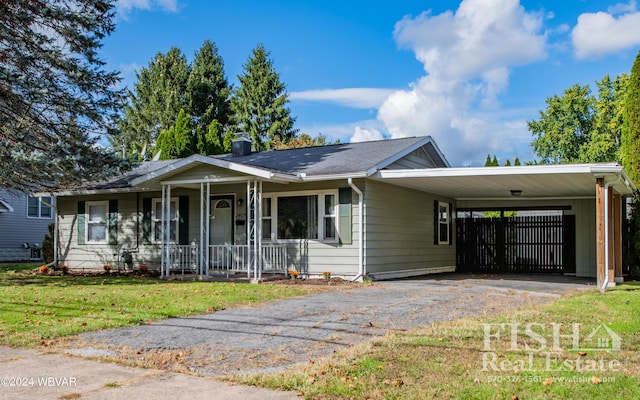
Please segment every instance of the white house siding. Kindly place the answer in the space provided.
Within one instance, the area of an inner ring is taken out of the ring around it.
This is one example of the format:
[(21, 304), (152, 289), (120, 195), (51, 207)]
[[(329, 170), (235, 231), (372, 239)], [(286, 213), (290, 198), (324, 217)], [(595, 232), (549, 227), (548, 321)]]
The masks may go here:
[[(431, 194), (375, 181), (367, 181), (365, 190), (366, 204), (366, 250), (365, 255), (367, 274), (380, 277), (405, 276), (455, 270), (455, 234), (451, 234), (453, 242), (451, 245), (446, 244), (434, 245), (434, 201), (453, 203), (452, 199), (435, 196)], [(455, 221), (449, 227), (455, 233)]]
[(596, 277), (596, 226), (595, 199), (539, 200), (523, 200), (475, 201), (469, 200), (457, 202), (457, 208), (503, 207), (551, 207), (570, 206), (571, 210), (565, 210), (563, 214), (576, 216), (576, 276), (581, 277)]

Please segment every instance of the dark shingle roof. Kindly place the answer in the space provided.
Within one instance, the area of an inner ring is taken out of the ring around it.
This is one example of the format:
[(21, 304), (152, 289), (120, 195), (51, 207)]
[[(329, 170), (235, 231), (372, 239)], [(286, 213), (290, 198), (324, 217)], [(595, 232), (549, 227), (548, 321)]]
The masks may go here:
[(231, 155), (211, 156), (232, 162), (278, 172), (293, 174), (303, 173), (307, 175), (321, 175), (364, 172), (373, 168), (408, 148), (424, 141), (426, 137), (414, 137), (398, 139), (352, 143), (284, 150), (274, 150), (252, 153), (246, 156), (235, 157)]
[[(438, 149), (430, 142), (430, 137), (414, 137), (410, 138), (330, 145), (295, 149), (265, 151), (252, 153), (245, 156), (235, 157), (230, 154), (208, 156), (215, 159), (278, 173), (293, 175), (303, 174), (310, 176), (365, 173), (390, 161), (394, 161), (397, 157), (417, 148), (423, 143), (427, 143), (426, 149), (429, 154), (439, 166), (446, 166), (446, 160), (440, 158)], [(132, 187), (132, 181), (180, 161), (180, 160), (145, 161), (132, 170), (105, 181), (90, 183), (76, 190), (80, 191), (126, 189)]]

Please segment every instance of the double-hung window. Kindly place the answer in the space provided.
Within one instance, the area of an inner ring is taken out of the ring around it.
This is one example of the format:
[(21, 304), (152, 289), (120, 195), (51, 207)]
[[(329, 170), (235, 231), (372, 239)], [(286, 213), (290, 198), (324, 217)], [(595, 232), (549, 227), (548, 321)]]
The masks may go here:
[(86, 213), (86, 238), (87, 242), (96, 243), (107, 243), (108, 233), (108, 201), (100, 201), (96, 202), (87, 202), (85, 211)]
[(52, 204), (52, 198), (47, 196), (41, 197), (28, 197), (28, 218), (52, 218), (52, 210), (50, 205)]
[(450, 231), (450, 208), (449, 203), (443, 202), (438, 202), (437, 209), (437, 244), (449, 244), (450, 236), (449, 229)]
[(267, 195), (263, 197), (262, 221), (263, 239), (288, 240), (299, 239), (337, 241), (337, 209), (336, 205), (337, 193), (333, 192), (321, 192), (309, 194), (304, 193), (273, 195)]
[[(153, 234), (154, 242), (159, 243), (162, 241), (165, 224), (163, 220), (162, 199), (153, 199), (152, 204), (152, 217), (151, 215)], [(177, 198), (171, 198), (170, 203), (169, 216), (169, 237), (171, 242), (178, 242), (178, 222), (179, 216), (177, 210)]]

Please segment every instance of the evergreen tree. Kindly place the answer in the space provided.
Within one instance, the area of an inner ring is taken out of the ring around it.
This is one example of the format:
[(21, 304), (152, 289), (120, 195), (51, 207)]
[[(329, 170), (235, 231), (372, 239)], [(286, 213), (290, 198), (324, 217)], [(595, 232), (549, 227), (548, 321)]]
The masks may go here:
[(175, 124), (168, 129), (161, 132), (158, 138), (156, 149), (156, 154), (160, 152), (160, 159), (164, 160), (187, 157), (194, 154), (194, 130), (192, 126), (191, 118), (184, 110), (180, 110), (177, 118)]
[(0, 187), (11, 190), (34, 191), (46, 189), (53, 186), (69, 187), (87, 180), (95, 180), (111, 175), (127, 165), (114, 153), (95, 146), (100, 135), (111, 135), (111, 120), (120, 106), (123, 93), (114, 89), (120, 79), (117, 73), (103, 70), (105, 64), (98, 55), (102, 40), (114, 30), (113, 1), (87, 0), (34, 1), (16, 0), (3, 0), (0, 4), (0, 115), (0, 162), (4, 167), (0, 169)]
[(488, 154), (485, 162), (485, 167), (492, 166), (492, 160), (490, 154)]
[(290, 115), (290, 111), (286, 106), (288, 102), (288, 94), (285, 86), (280, 80), (279, 75), (275, 70), (273, 63), (263, 45), (259, 45), (253, 50), (252, 54), (244, 65), (244, 71), (238, 78), (241, 86), (234, 91), (231, 101), (231, 105), (234, 115), (235, 132), (244, 132), (250, 135), (254, 149), (258, 151), (271, 148), (274, 141), (285, 143), (295, 137), (296, 131), (294, 127), (295, 119)]
[(629, 81), (627, 95), (624, 105), (624, 120), (622, 132), (622, 136), (621, 155), (622, 163), (630, 177), (635, 183), (640, 183), (640, 51), (633, 64)]
[(521, 163), (518, 157), (516, 157), (514, 161), (514, 166), (521, 166)]
[(124, 145), (126, 153), (139, 152), (145, 145), (153, 148), (160, 132), (168, 130), (174, 124), (181, 109), (186, 109), (185, 102), (185, 97), (189, 68), (185, 57), (178, 48), (173, 47), (166, 54), (158, 53), (150, 62), (148, 67), (144, 67), (136, 73), (137, 81), (134, 85), (134, 90), (129, 92), (129, 101), (124, 110), (123, 116), (119, 124), (120, 134), (111, 143), (113, 147), (121, 151)]
[(507, 159), (504, 165), (505, 166), (511, 166), (511, 163), (509, 159)]
[(218, 50), (213, 42), (206, 40), (196, 54), (188, 76), (185, 101), (187, 110), (194, 120), (194, 124), (202, 136), (215, 135), (215, 138), (210, 136), (206, 139), (210, 144), (217, 143), (213, 146), (205, 145), (204, 139), (198, 147), (198, 154), (218, 154), (214, 151), (221, 151), (224, 133), (229, 123), (230, 115), (230, 97), (231, 89), (224, 74), (224, 63), (222, 57), (218, 55)]
[(491, 162), (491, 166), (499, 166), (499, 163), (497, 159), (496, 155), (494, 155), (492, 160)]

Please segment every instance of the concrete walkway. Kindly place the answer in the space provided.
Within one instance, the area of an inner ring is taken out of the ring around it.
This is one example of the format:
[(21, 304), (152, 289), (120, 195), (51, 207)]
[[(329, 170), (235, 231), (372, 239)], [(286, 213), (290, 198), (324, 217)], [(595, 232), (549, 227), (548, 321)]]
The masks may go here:
[[(203, 377), (173, 373), (169, 371), (186, 371), (206, 376), (218, 376), (280, 370), (312, 359), (331, 355), (335, 350), (393, 332), (469, 316), (479, 316), (509, 308), (550, 301), (569, 291), (593, 288), (591, 280), (562, 277), (500, 276), (483, 276), (444, 274), (423, 278), (381, 282), (372, 286), (326, 292), (304, 297), (270, 302), (256, 307), (231, 309), (194, 317), (169, 319), (146, 325), (89, 333), (78, 336), (62, 354), (48, 355), (35, 351), (0, 348), (0, 366), (5, 377), (34, 378), (22, 386), (1, 387), (0, 399), (80, 398), (85, 399), (147, 398), (198, 399), (290, 399), (297, 398), (296, 394), (235, 386)], [(130, 365), (140, 365), (141, 360), (161, 360), (156, 369), (132, 368), (82, 359), (76, 356), (109, 357)], [(82, 397), (68, 397), (76, 393)]]
[(231, 399), (262, 400), (266, 399), (281, 400), (299, 399), (295, 393), (274, 391), (258, 388), (232, 385), (214, 379), (164, 371), (125, 367), (110, 363), (104, 363), (58, 354), (44, 354), (35, 350), (15, 349), (0, 346), (0, 399), (9, 400), (71, 399), (110, 400), (132, 399), (141, 400), (147, 399), (154, 400), (164, 399), (191, 400)]

